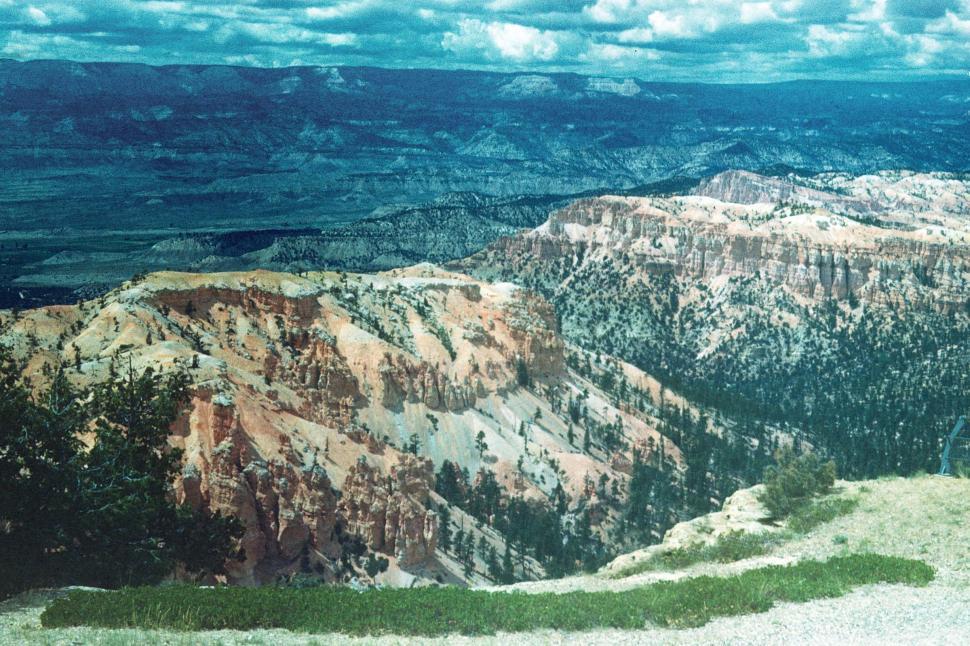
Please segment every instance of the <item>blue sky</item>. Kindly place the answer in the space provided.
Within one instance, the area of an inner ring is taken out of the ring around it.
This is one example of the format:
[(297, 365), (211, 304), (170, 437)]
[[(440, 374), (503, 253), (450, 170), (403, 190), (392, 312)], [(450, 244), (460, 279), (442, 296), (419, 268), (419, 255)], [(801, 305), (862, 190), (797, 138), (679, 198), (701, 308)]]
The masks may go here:
[(795, 78), (914, 79), (956, 75), (967, 77), (970, 70), (970, 0), (494, 0), (483, 2), (456, 0), (167, 0), (0, 0), (0, 57), (20, 59), (67, 58), (84, 61), (110, 60), (153, 63), (221, 63), (267, 66), (347, 64), (377, 66), (566, 71), (609, 76), (636, 76), (644, 79), (723, 82), (777, 81)]

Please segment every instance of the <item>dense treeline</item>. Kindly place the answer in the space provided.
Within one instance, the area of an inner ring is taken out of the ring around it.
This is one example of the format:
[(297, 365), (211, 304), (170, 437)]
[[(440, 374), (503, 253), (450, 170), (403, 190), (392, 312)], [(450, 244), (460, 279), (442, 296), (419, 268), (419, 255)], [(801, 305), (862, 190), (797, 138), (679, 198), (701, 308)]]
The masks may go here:
[(491, 471), (483, 468), (472, 481), (467, 472), (454, 463), (445, 460), (436, 474), (435, 490), (451, 505), (461, 508), (482, 524), (491, 527), (504, 537), (505, 550), (501, 558), (493, 545), (483, 541), (477, 546), (470, 544), (471, 537), (461, 528), (454, 535), (449, 527), (450, 513), (445, 507), (441, 514), (441, 547), (456, 554), (460, 560), (472, 567), (475, 549), (487, 567), (486, 575), (496, 581), (507, 583), (525, 577), (523, 557), (528, 556), (538, 561), (550, 576), (561, 576), (582, 569), (592, 570), (602, 564), (609, 553), (597, 533), (592, 530), (589, 509), (570, 510), (570, 499), (559, 485), (548, 502), (529, 500), (517, 495), (510, 495), (497, 481)]
[[(632, 279), (635, 270), (628, 258), (582, 263), (582, 256), (537, 264), (519, 258), (498, 273), (539, 291), (556, 304), (565, 336), (586, 349), (617, 356), (651, 373), (695, 403), (731, 416), (741, 426), (773, 424), (835, 459), (843, 476), (860, 479), (890, 473), (907, 474), (936, 467), (942, 438), (958, 416), (970, 410), (970, 312), (957, 310), (944, 314), (925, 307), (895, 308), (862, 304), (856, 298), (812, 304), (800, 302), (756, 277), (733, 277), (716, 297), (702, 284), (666, 273)], [(484, 264), (501, 267), (502, 260), (493, 258)]]
[[(665, 453), (664, 444), (650, 439), (645, 446), (631, 446), (621, 419), (604, 419), (592, 414), (587, 404), (588, 392), (562, 394), (555, 384), (538, 386), (529, 379), (519, 380), (522, 387), (540, 387), (567, 426), (567, 440), (573, 447), (604, 461), (623, 454), (632, 456), (628, 479), (602, 476), (596, 481), (584, 479), (583, 491), (595, 497), (595, 503), (583, 496), (573, 501), (564, 491), (561, 479), (548, 488), (545, 499), (526, 499), (505, 489), (487, 467), (474, 475), (446, 460), (436, 474), (436, 490), (449, 504), (439, 509), (442, 547), (472, 571), (478, 562), (486, 564), (482, 573), (497, 582), (507, 582), (528, 576), (522, 557), (535, 559), (550, 576), (560, 576), (584, 569), (594, 569), (622, 550), (657, 542), (674, 523), (715, 510), (726, 495), (759, 481), (777, 446), (776, 438), (763, 423), (715, 423), (702, 413), (663, 400), (655, 401), (650, 393), (628, 382), (616, 361), (582, 352), (567, 352), (566, 362), (573, 372), (596, 386), (615, 405), (657, 420), (657, 430), (682, 451), (680, 462)], [(451, 529), (452, 507), (457, 507), (500, 534), (506, 547), (504, 555), (486, 541), (474, 545), (471, 531)], [(520, 477), (531, 477), (519, 464)]]
[(33, 587), (78, 584), (111, 588), (159, 581), (179, 567), (192, 574), (221, 573), (242, 527), (236, 519), (176, 505), (171, 488), (181, 466), (181, 452), (168, 446), (169, 429), (185, 402), (188, 379), (177, 372), (163, 378), (149, 369), (137, 376), (133, 370), (82, 393), (72, 388), (62, 371), (46, 371), (47, 387), (36, 393), (21, 378), (21, 367), (0, 348), (0, 480), (3, 484), (0, 509), (0, 597)]

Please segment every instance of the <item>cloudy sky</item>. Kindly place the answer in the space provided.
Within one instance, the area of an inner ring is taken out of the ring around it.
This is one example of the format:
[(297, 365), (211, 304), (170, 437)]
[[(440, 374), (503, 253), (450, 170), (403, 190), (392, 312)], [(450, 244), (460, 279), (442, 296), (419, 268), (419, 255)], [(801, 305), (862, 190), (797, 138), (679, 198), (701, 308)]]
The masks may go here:
[(484, 3), (459, 0), (161, 0), (0, 0), (0, 57), (18, 59), (59, 58), (167, 63), (222, 63), (269, 66), (308, 64), (567, 71), (604, 75), (632, 75), (649, 80), (764, 81), (798, 78), (934, 78), (946, 75), (968, 76), (970, 69), (970, 0), (492, 0)]

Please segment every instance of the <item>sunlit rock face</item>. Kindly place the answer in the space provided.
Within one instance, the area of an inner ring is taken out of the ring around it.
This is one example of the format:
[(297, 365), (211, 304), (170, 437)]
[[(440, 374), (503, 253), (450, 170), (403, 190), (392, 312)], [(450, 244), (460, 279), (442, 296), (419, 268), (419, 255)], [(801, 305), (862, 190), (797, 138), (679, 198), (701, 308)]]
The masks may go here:
[[(884, 173), (856, 178), (840, 175), (819, 176), (810, 180), (769, 178), (743, 172), (727, 172), (701, 183), (693, 195), (664, 198), (630, 198), (608, 197), (578, 201), (558, 211), (536, 230), (500, 240), (483, 258), (505, 256), (511, 264), (524, 261), (551, 262), (581, 254), (584, 262), (615, 260), (629, 263), (635, 271), (649, 274), (668, 273), (712, 286), (729, 277), (752, 277), (813, 301), (857, 299), (897, 307), (929, 306), (944, 312), (966, 307), (970, 282), (970, 187), (965, 181), (941, 174)], [(478, 263), (487, 270), (488, 260)]]
[[(39, 375), (44, 363), (69, 362), (69, 376), (81, 386), (101, 381), (130, 360), (133, 369), (186, 370), (191, 378), (191, 399), (172, 429), (171, 445), (184, 451), (184, 466), (175, 487), (179, 502), (239, 517), (244, 522), (243, 559), (228, 563), (228, 581), (256, 586), (300, 571), (335, 581), (366, 574), (348, 570), (348, 555), (359, 549), (389, 558), (392, 570), (462, 580), (461, 567), (441, 565), (433, 472), (446, 460), (473, 474), (487, 466), (506, 490), (533, 499), (546, 499), (559, 484), (578, 502), (585, 477), (628, 478), (610, 464), (608, 455), (581, 454), (569, 440), (562, 400), (590, 388), (568, 369), (554, 311), (544, 299), (508, 283), (487, 283), (424, 264), (375, 276), (320, 272), (303, 275), (264, 272), (209, 274), (158, 273), (127, 284), (96, 301), (0, 315), (0, 340), (26, 361), (29, 374)], [(621, 411), (593, 388), (603, 407), (589, 414), (604, 423), (626, 415), (631, 443), (661, 440), (654, 421)], [(529, 439), (517, 432), (528, 423)], [(528, 374), (530, 391), (519, 382)], [(532, 479), (519, 471), (528, 466)]]

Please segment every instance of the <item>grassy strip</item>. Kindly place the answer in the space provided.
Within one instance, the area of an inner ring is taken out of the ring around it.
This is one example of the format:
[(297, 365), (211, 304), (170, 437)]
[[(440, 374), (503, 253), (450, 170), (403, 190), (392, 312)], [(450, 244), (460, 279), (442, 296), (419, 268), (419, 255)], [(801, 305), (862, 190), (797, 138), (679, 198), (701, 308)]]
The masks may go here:
[(433, 636), (455, 633), (471, 635), (551, 629), (578, 631), (600, 628), (640, 629), (650, 622), (664, 626), (685, 627), (702, 625), (715, 617), (763, 612), (779, 601), (799, 602), (843, 595), (856, 586), (881, 582), (926, 585), (934, 576), (932, 568), (922, 562), (872, 554), (860, 554), (792, 565), (760, 568), (729, 577), (701, 577), (661, 583), (621, 592), (586, 592), (529, 594), (478, 591), (452, 587), (372, 590), (360, 593), (344, 587), (327, 587), (298, 590), (274, 587), (205, 589), (186, 586), (126, 589), (113, 592), (76, 591), (51, 603), (40, 618), (44, 628), (82, 626), (86, 627), (198, 630), (283, 628), (298, 632), (361, 635), (391, 634)]
[(609, 576), (618, 579), (650, 571), (682, 569), (698, 563), (718, 562), (723, 563), (738, 561), (767, 553), (774, 547), (808, 532), (820, 525), (852, 512), (858, 505), (858, 498), (824, 498), (803, 506), (789, 516), (786, 531), (754, 534), (737, 531), (724, 534), (709, 544), (699, 543), (658, 553), (649, 558), (634, 563)]
[(856, 509), (859, 503), (858, 498), (825, 498), (815, 501), (794, 511), (789, 518), (787, 527), (790, 531), (800, 534), (805, 534), (820, 525), (831, 521), (840, 516), (847, 515)]
[(737, 561), (767, 553), (772, 547), (783, 542), (785, 537), (775, 533), (762, 533), (756, 534), (737, 531), (724, 534), (710, 544), (698, 543), (657, 553), (649, 558), (638, 561), (612, 574), (609, 578), (619, 579), (650, 571), (682, 569), (698, 563), (720, 562), (724, 563)]

